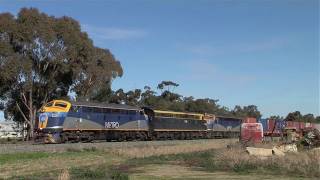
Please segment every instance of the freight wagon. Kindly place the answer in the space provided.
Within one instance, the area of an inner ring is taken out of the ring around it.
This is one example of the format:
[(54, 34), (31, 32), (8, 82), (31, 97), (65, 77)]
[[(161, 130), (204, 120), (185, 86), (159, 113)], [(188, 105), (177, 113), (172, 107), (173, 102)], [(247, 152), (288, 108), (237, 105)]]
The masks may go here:
[(263, 128), (263, 131), (265, 136), (280, 136), (282, 133), (285, 126), (286, 125), (284, 120), (280, 120), (266, 119), (261, 119), (258, 121), (262, 124)]
[(267, 136), (279, 137), (284, 135), (285, 136), (286, 135), (286, 131), (294, 131), (301, 135), (304, 135), (305, 132), (313, 129), (317, 129), (320, 130), (320, 125), (315, 123), (306, 122), (288, 121), (282, 120), (264, 119), (260, 119), (259, 121), (262, 125), (263, 127), (264, 135)]

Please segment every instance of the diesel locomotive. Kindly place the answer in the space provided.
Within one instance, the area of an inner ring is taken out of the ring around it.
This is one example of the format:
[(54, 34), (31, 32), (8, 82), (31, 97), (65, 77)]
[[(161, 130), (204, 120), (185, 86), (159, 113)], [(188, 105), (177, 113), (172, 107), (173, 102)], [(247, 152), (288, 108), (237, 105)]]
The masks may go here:
[(117, 141), (144, 140), (188, 139), (226, 137), (239, 137), (240, 131), (241, 119), (220, 117), (216, 117), (210, 114), (192, 113), (178, 112), (157, 110), (147, 107), (139, 108), (141, 107), (117, 104), (106, 104), (87, 102), (72, 102), (61, 100), (53, 100), (42, 107), (38, 116), (36, 136), (36, 141), (48, 143), (81, 142), (89, 142), (95, 140)]

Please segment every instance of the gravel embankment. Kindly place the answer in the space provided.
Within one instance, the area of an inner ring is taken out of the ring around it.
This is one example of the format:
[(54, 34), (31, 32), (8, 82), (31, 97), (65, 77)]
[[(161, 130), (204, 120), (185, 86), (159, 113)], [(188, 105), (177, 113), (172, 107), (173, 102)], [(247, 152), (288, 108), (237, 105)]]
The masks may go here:
[(226, 145), (234, 143), (238, 141), (237, 139), (202, 139), (200, 140), (179, 140), (157, 141), (141, 141), (119, 142), (106, 142), (84, 143), (78, 143), (56, 144), (30, 144), (26, 143), (20, 144), (0, 144), (0, 154), (26, 152), (61, 152), (71, 150), (82, 150), (88, 148), (95, 148), (100, 150), (115, 149), (127, 149), (137, 147), (147, 147), (151, 146), (155, 147), (159, 146), (182, 145), (184, 144), (203, 145), (207, 143), (217, 143), (218, 147), (225, 147)]

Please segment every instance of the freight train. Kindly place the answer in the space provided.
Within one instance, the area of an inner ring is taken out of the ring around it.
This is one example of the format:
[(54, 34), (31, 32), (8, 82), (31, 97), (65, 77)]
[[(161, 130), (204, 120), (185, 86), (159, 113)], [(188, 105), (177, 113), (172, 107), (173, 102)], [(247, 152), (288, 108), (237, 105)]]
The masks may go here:
[(316, 123), (304, 122), (292, 121), (288, 121), (281, 119), (276, 120), (272, 119), (259, 119), (259, 122), (262, 124), (263, 128), (264, 136), (271, 136), (276, 137), (285, 136), (287, 130), (295, 131), (297, 133), (301, 135), (303, 135), (307, 132), (314, 129), (318, 129), (320, 132), (320, 124)]
[(320, 132), (320, 124), (267, 119), (259, 119), (258, 121), (254, 118), (248, 118), (242, 119), (231, 117), (223, 117), (205, 113), (191, 113), (167, 111), (158, 110), (146, 107), (140, 108), (140, 107), (116, 104), (106, 104), (86, 102), (72, 102), (61, 100), (53, 100), (43, 106), (40, 110), (36, 127), (36, 141), (51, 143), (78, 142), (89, 142), (95, 140), (118, 141), (143, 140), (191, 139), (206, 138), (238, 138), (241, 133), (242, 123), (255, 125), (261, 123), (264, 136), (271, 136), (276, 137), (285, 136), (286, 130), (293, 130), (302, 135), (310, 129), (318, 129)]
[(146, 107), (141, 108), (133, 106), (114, 104), (106, 104), (86, 102), (72, 102), (61, 100), (54, 100), (42, 106), (38, 117), (36, 135), (36, 141), (48, 143), (81, 142), (89, 142), (95, 140), (117, 141), (144, 140), (188, 139), (209, 138), (220, 138), (239, 137), (242, 119), (226, 117), (217, 117), (211, 114), (191, 113), (167, 111), (158, 110)]

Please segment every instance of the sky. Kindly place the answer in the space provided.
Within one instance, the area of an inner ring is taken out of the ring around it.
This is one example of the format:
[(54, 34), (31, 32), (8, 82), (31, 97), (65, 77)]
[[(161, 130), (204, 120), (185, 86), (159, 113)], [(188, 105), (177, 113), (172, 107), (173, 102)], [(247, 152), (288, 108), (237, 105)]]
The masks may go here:
[(105, 1), (91, 0), (74, 2), (70, 0), (59, 1), (48, 0), (28, 1), (0, 0), (0, 12), (9, 12), (16, 15), (21, 7), (34, 7), (45, 13), (58, 17), (65, 16), (70, 16), (79, 21), (83, 31), (87, 31), (96, 46), (109, 49), (121, 63), (124, 70), (123, 77), (115, 79), (112, 86), (114, 90), (121, 88), (128, 90), (138, 88), (142, 89), (146, 85), (156, 88), (157, 84), (163, 80), (171, 80), (181, 85), (174, 91), (185, 96), (193, 96), (197, 98), (206, 98), (219, 99), (219, 104), (231, 108), (237, 105), (257, 105), (265, 118), (271, 115), (280, 115), (284, 116), (289, 112), (298, 110), (304, 114), (309, 113), (319, 115), (319, 87), (320, 81), (319, 68), (319, 0), (265, 0), (261, 1), (249, 0), (162, 0), (137, 0)]

